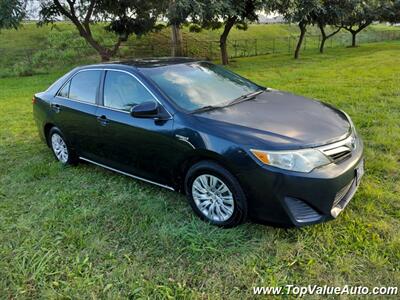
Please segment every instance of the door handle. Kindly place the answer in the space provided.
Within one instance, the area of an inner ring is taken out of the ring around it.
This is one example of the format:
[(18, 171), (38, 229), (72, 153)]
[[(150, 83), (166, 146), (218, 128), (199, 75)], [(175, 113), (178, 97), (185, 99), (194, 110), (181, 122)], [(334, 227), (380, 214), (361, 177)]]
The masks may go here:
[(57, 113), (59, 113), (61, 109), (61, 106), (60, 105), (55, 103), (51, 103), (51, 105), (50, 105), (54, 112), (55, 111)]
[(104, 115), (100, 116), (98, 116), (97, 119), (98, 121), (102, 126), (106, 126), (108, 122), (108, 120), (106, 116)]

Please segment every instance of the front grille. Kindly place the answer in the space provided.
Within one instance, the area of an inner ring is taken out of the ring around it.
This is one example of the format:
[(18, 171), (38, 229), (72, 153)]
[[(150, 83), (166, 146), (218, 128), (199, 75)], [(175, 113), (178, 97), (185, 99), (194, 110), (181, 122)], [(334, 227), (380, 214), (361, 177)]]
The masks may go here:
[(318, 149), (320, 150), (327, 156), (333, 161), (331, 162), (337, 163), (346, 159), (350, 157), (352, 153), (356, 146), (356, 137), (352, 134), (347, 138), (341, 141), (320, 147)]
[(352, 155), (350, 150), (343, 150), (345, 151), (340, 151), (340, 152), (329, 155), (333, 162), (338, 162), (347, 158)]

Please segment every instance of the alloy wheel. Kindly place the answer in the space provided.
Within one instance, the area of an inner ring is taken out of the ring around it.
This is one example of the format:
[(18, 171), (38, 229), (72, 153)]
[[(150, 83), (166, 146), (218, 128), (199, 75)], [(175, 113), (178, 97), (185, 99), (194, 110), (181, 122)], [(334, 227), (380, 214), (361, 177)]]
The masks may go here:
[(51, 140), (52, 148), (58, 160), (63, 163), (67, 163), (69, 156), (68, 149), (66, 144), (62, 137), (57, 133), (55, 133), (51, 136)]
[(210, 220), (215, 221), (223, 222), (229, 219), (234, 214), (234, 203), (233, 194), (225, 183), (219, 178), (213, 175), (207, 174), (199, 175), (193, 182), (192, 187), (192, 196), (197, 207), (204, 216)]

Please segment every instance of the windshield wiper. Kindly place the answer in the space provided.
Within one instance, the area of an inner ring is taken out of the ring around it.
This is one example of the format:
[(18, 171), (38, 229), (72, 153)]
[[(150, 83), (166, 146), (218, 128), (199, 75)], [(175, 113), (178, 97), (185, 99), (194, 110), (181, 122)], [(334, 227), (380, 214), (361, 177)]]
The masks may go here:
[(266, 90), (264, 89), (262, 89), (257, 91), (243, 95), (239, 97), (224, 105), (219, 106), (207, 105), (203, 107), (201, 107), (190, 112), (193, 113), (191, 114), (198, 113), (213, 110), (215, 109), (222, 108), (248, 100), (252, 99), (256, 96), (260, 94)]
[(222, 107), (220, 106), (206, 105), (208, 106), (201, 107), (190, 112), (190, 113), (195, 114), (193, 113), (198, 113), (207, 111), (220, 108)]
[(258, 90), (258, 91), (243, 95), (231, 101), (227, 106), (239, 103), (243, 101), (249, 100), (254, 98), (256, 96), (264, 92), (264, 89), (260, 90)]

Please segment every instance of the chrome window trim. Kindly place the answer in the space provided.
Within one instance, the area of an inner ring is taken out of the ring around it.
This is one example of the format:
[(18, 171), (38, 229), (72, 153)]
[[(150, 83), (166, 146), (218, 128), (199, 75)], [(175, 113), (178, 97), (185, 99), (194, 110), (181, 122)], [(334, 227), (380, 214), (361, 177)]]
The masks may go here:
[(84, 104), (87, 104), (92, 106), (99, 107), (99, 105), (95, 103), (86, 102), (81, 100), (73, 99), (60, 96), (56, 95), (57, 98), (59, 98), (67, 100), (76, 102)]
[[(173, 115), (169, 112), (161, 102), (147, 86), (135, 75), (127, 71), (123, 70), (116, 69), (110, 68), (92, 68), (88, 69), (84, 69), (80, 70), (73, 74), (73, 76), (66, 81), (58, 90), (55, 96), (64, 99), (72, 101), (75, 101), (80, 103), (92, 105), (97, 107), (101, 107), (115, 111), (129, 114), (129, 112), (124, 110), (117, 109), (109, 107), (95, 103), (95, 104), (88, 102), (83, 101), (60, 96), (58, 95), (59, 91), (63, 89), (63, 87), (75, 77), (78, 73), (88, 71), (113, 71), (125, 73), (131, 76), (137, 80), (152, 96), (156, 102), (158, 102), (165, 110), (169, 115), (170, 116), (167, 120), (173, 119)], [(104, 85), (103, 83), (103, 87), (104, 89)]]
[(115, 172), (140, 180), (151, 184), (165, 188), (172, 191), (175, 191), (175, 189), (169, 186), (152, 181), (135, 175), (130, 174), (125, 172), (108, 166), (91, 160), (80, 156), (79, 159), (83, 160), (96, 165)]

